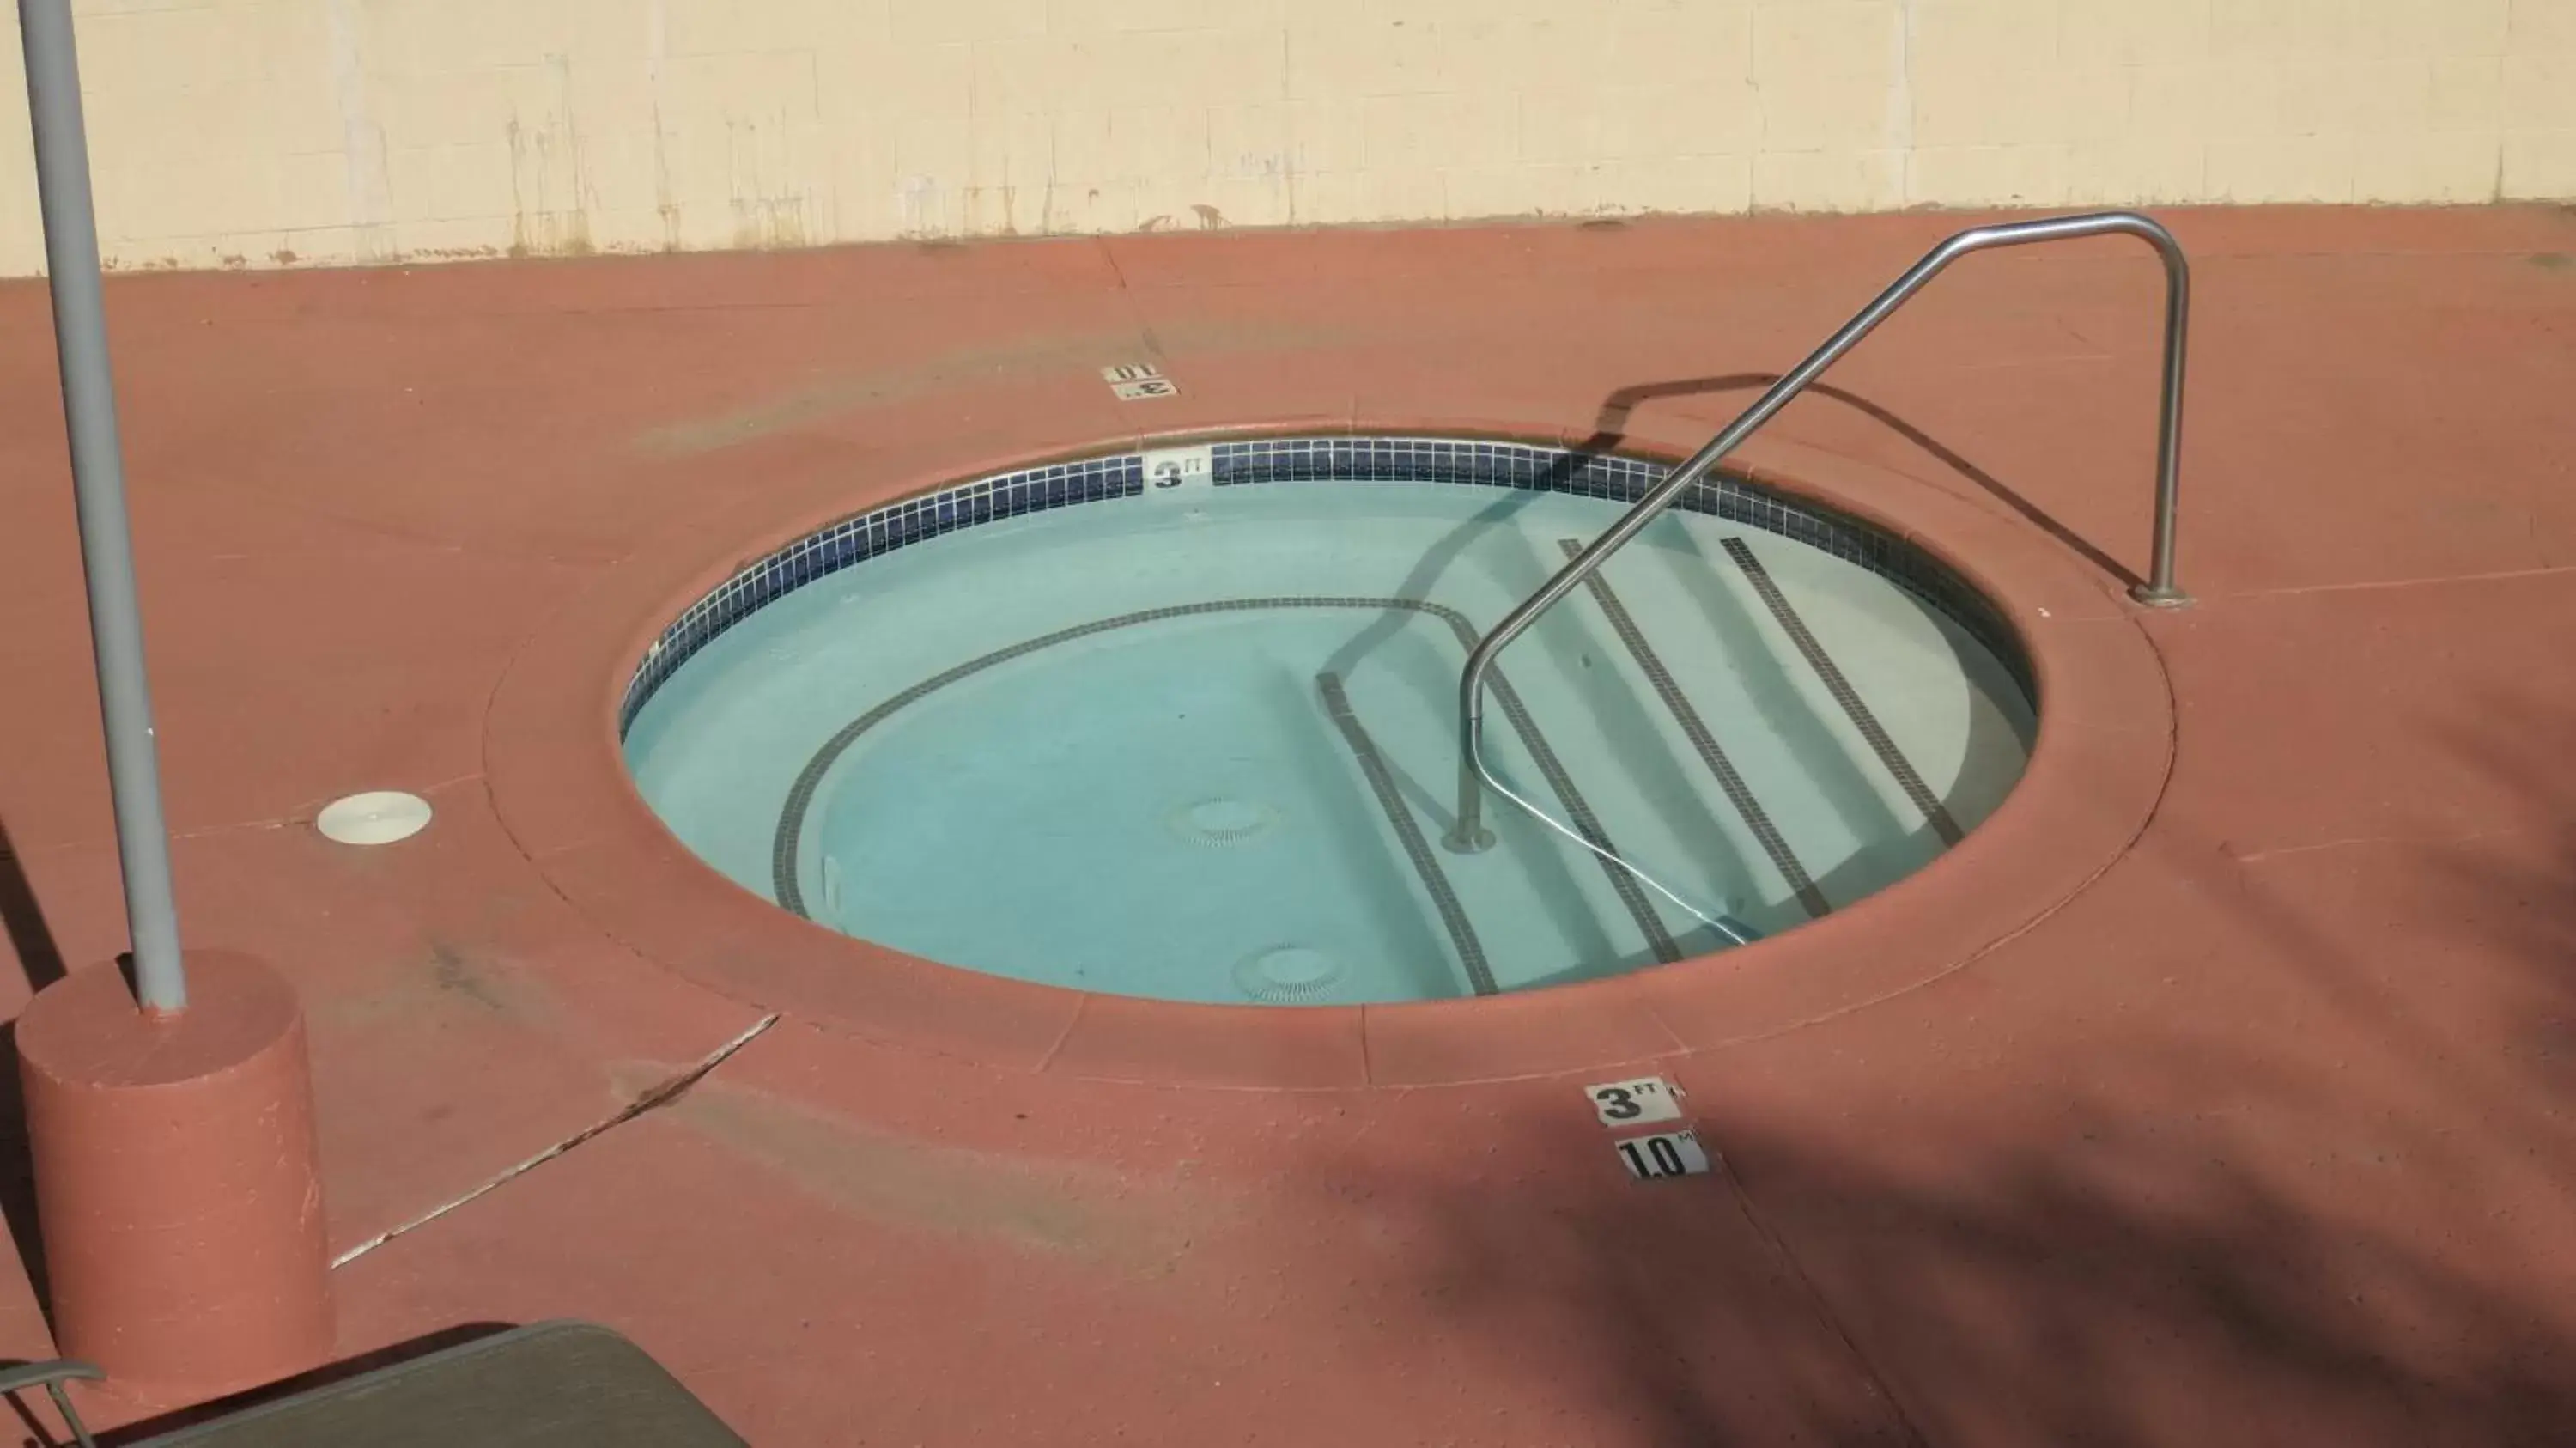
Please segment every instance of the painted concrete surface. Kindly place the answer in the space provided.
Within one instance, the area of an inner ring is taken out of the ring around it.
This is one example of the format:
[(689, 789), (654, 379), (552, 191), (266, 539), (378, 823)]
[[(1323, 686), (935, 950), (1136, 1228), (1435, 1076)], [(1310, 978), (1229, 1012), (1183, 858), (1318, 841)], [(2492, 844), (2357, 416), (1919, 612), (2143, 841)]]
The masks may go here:
[[(353, 1260), (338, 1273), (346, 1353), (481, 1322), (591, 1315), (628, 1330), (755, 1441), (2258, 1443), (2548, 1442), (2576, 1412), (2570, 1052), (2567, 630), (2576, 620), (2576, 515), (2561, 402), (2576, 382), (2576, 221), (2555, 210), (2177, 212), (2202, 280), (2181, 557), (2193, 610), (2137, 616), (2116, 600), (2145, 551), (2158, 277), (2145, 252), (2111, 243), (1967, 263), (1786, 415), (1763, 465), (1790, 481), (1944, 519), (2010, 599), (2046, 573), (2085, 617), (2057, 656), (2084, 709), (2020, 838), (1926, 873), (1920, 912), (1882, 911), (1849, 951), (1777, 942), (1833, 982), (1897, 961), (1888, 991), (1819, 992), (1784, 965), (1676, 969), (1614, 1011), (1528, 1000), (1395, 1060), (1358, 1037), (1359, 1075), (1339, 1084), (1211, 1078), (1186, 1018), (1121, 1023), (1090, 1056), (1046, 1002), (995, 992), (962, 1038), (758, 936), (720, 973), (722, 911), (637, 915), (584, 883), (583, 865), (653, 844), (582, 793), (608, 745), (581, 709), (519, 715), (530, 658), (647, 632), (659, 568), (712, 570), (839, 495), (1142, 433), (1242, 424), (1445, 420), (1687, 446), (1947, 229), (1938, 217), (1120, 240), (119, 282), (112, 293), (182, 896), (193, 942), (257, 953), (295, 980), (312, 1020), (333, 1245), (360, 1248), (602, 1122), (781, 1013), (692, 1090)], [(0, 288), (0, 732), (1, 900), (27, 977), (112, 954), (121, 934), (41, 291)], [(1722, 1171), (1651, 1188), (1627, 1181), (1579, 1089), (1613, 1061), (1674, 1077)], [(351, 853), (310, 830), (320, 804), (366, 787), (422, 792), (440, 813), (417, 840)], [(2147, 771), (2132, 830), (2057, 889), (2047, 841), (2117, 823)], [(0, 1295), (0, 1351), (46, 1350), (35, 1288), (22, 1269)], [(1097, 368), (1158, 359), (1183, 395), (1121, 405)], [(1316, 1059), (1285, 1022), (1260, 1038), (1290, 1064)], [(23, 1188), (0, 1199), (24, 1248)]]

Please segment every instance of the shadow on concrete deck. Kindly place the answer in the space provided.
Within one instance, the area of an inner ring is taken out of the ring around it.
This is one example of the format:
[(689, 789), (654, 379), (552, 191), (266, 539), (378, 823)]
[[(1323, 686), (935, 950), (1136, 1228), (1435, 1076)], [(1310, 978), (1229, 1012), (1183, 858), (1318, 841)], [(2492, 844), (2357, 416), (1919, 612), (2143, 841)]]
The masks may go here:
[[(1715, 1177), (1618, 1187), (1606, 1135), (1573, 1112), (1518, 1123), (1501, 1159), (1570, 1163), (1542, 1178), (1461, 1182), (1454, 1168), (1335, 1159), (1316, 1170), (1383, 1217), (1407, 1272), (1479, 1376), (1554, 1375), (1630, 1425), (1614, 1441), (1682, 1445), (1895, 1442), (1987, 1445), (2242, 1443), (2536, 1445), (2576, 1442), (2576, 1308), (2570, 1308), (2569, 1155), (2576, 1131), (2576, 814), (2576, 721), (2527, 699), (2467, 705), (2458, 756), (2526, 800), (2525, 828), (2463, 837), (2436, 829), (2243, 856), (2166, 816), (2101, 888), (2130, 893), (2136, 938), (2055, 941), (2044, 968), (2097, 974), (2088, 985), (2048, 990), (2030, 954), (1849, 1019), (1682, 1065), (1702, 1138), (1724, 1158)], [(1814, 1073), (1765, 1064), (1800, 1051), (1830, 1053), (1849, 1094), (1817, 1100)], [(1986, 1070), (1996, 1056), (2050, 1059), (2043, 1089)]]
[[(1372, 1177), (1370, 1193), (1413, 1244), (1412, 1284), (1442, 1312), (1473, 1376), (1546, 1374), (1601, 1404), (1593, 1425), (1630, 1424), (1596, 1441), (1750, 1448), (1782, 1442), (2137, 1446), (2184, 1443), (2561, 1444), (2576, 1414), (2576, 1337), (2541, 1319), (2533, 1297), (2459, 1271), (2447, 1243), (2383, 1229), (2213, 1155), (2209, 1144), (2111, 1102), (2077, 1100), (2063, 1149), (1956, 1154), (1944, 1169), (1892, 1168), (1740, 1121), (1702, 1120), (1701, 1133), (1727, 1160), (1718, 1177), (1636, 1185), (1634, 1203)], [(1552, 1148), (1570, 1161), (1606, 1156), (1606, 1142), (1581, 1122)], [(1763, 1261), (1741, 1250), (1747, 1223), (1768, 1247)], [(1805, 1320), (1781, 1321), (1782, 1303), (1805, 1303)]]

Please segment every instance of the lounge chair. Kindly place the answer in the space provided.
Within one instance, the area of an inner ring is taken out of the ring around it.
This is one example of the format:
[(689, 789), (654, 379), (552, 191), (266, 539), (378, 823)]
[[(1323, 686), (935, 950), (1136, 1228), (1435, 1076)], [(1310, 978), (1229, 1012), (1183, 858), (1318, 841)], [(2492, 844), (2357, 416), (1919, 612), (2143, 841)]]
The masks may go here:
[[(509, 1330), (139, 1440), (131, 1448), (422, 1448), (746, 1448), (742, 1440), (640, 1348), (606, 1328), (579, 1322), (552, 1322)], [(0, 1395), (43, 1387), (82, 1448), (96, 1446), (63, 1389), (66, 1382), (102, 1377), (96, 1367), (69, 1359), (0, 1370)]]

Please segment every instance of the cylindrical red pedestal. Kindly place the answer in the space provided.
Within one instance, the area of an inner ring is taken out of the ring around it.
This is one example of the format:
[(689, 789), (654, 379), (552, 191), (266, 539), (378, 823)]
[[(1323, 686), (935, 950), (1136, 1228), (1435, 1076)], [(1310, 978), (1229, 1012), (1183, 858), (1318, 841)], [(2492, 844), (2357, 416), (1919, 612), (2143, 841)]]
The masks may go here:
[(303, 1019), (291, 987), (271, 968), (240, 954), (189, 953), (189, 1009), (165, 1020), (142, 1015), (116, 965), (91, 966), (43, 990), (20, 1016), (16, 1033), (57, 1342), (63, 1353), (100, 1364), (122, 1395), (162, 1401), (209, 1397), (299, 1373), (325, 1361), (333, 1345), (329, 1277)]

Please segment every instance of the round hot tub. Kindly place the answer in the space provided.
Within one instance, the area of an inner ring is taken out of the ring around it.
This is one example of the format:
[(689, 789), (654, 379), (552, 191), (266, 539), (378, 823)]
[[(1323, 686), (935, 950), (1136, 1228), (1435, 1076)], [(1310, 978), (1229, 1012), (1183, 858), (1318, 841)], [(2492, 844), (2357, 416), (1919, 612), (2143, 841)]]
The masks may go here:
[(1864, 524), (1731, 478), (1701, 484), (1506, 652), (1488, 678), (1484, 755), (1506, 789), (1488, 792), (1484, 840), (1458, 834), (1457, 684), (1469, 648), (1665, 473), (1665, 464), (1499, 441), (1338, 437), (1241, 440), (1080, 459), (978, 480), (842, 521), (750, 565), (664, 630), (626, 690), (625, 760), (644, 797), (682, 842), (726, 876), (818, 924), (947, 965), (1091, 991), (1189, 1001), (1289, 1006), (1420, 1000), (1545, 988), (1733, 948), (1831, 913), (1927, 865), (2000, 805), (2028, 762), (2036, 721), (2027, 664), (1996, 611), (1938, 560)]

